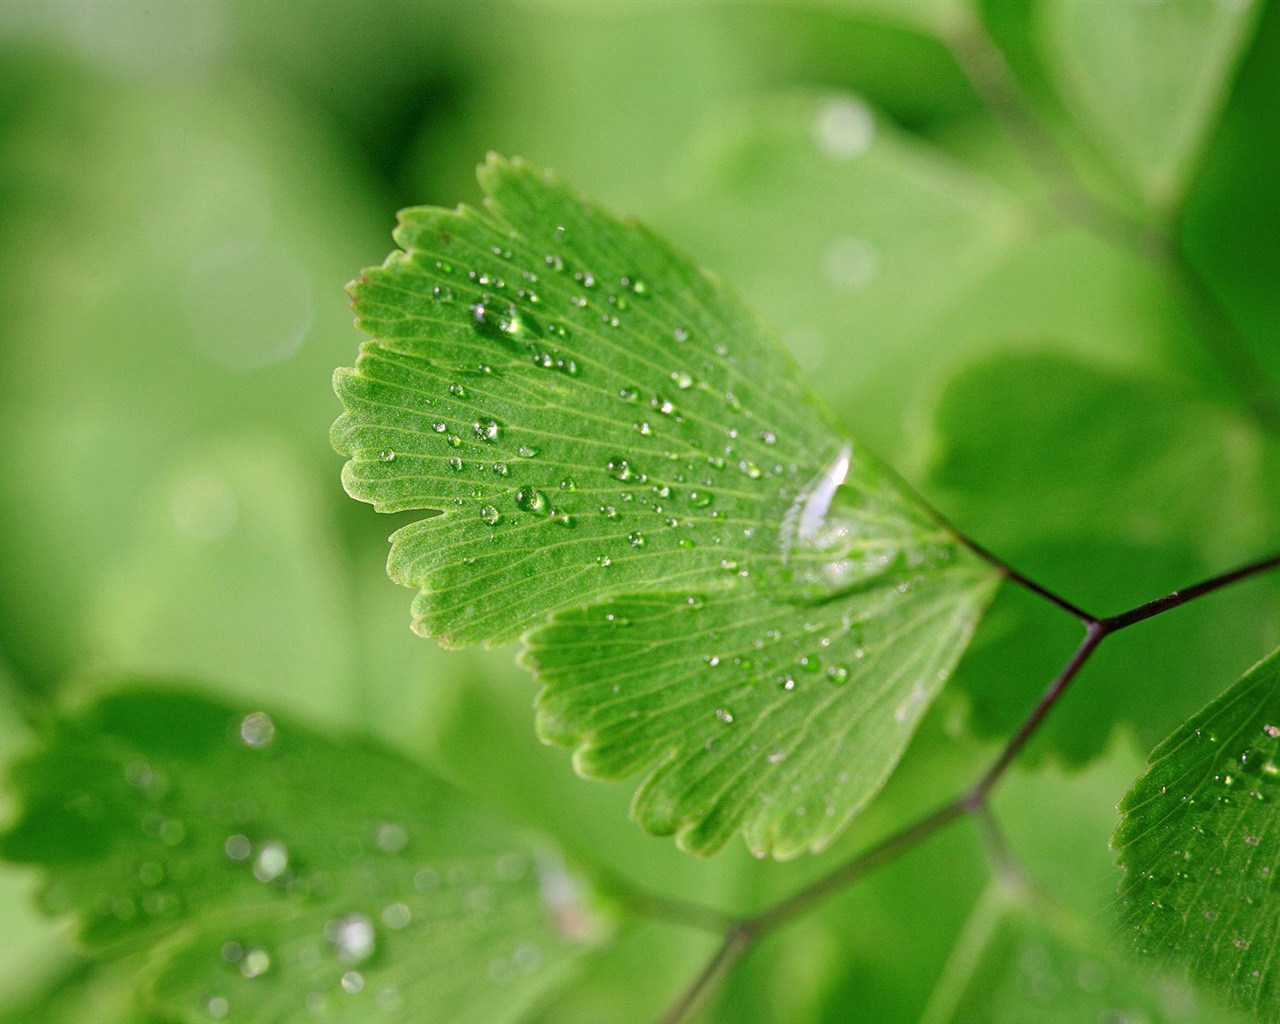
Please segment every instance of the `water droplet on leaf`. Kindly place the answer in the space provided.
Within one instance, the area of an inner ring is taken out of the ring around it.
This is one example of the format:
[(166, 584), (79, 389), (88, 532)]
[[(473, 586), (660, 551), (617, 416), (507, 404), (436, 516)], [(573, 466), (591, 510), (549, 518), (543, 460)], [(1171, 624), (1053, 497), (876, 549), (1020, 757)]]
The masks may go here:
[(244, 717), (241, 723), (239, 731), (242, 741), (248, 746), (256, 748), (264, 747), (270, 744), (275, 736), (275, 727), (271, 718), (265, 712), (254, 712)]

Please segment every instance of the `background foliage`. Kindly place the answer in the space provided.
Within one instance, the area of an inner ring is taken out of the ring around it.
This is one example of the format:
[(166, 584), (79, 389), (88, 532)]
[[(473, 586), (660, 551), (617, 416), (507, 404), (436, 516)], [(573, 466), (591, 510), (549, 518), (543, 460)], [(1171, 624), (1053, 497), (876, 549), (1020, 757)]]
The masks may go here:
[[(1053, 201), (1061, 186), (1029, 163), (940, 40), (959, 4), (737, 4), (552, 4), (271, 4), (13, 4), (0, 9), (1, 416), (6, 452), (0, 504), (0, 750), (14, 758), (55, 711), (133, 678), (180, 680), (239, 708), (267, 707), (422, 765), (590, 863), (660, 891), (745, 910), (765, 904), (938, 801), (974, 775), (1071, 650), (1072, 623), (1006, 587), (886, 791), (828, 852), (783, 865), (756, 862), (735, 844), (701, 862), (626, 823), (627, 788), (576, 782), (564, 752), (537, 743), (529, 709), (535, 687), (507, 650), (442, 652), (408, 632), (407, 595), (382, 574), (386, 534), (412, 516), (378, 517), (342, 494), (326, 431), (338, 408), (326, 381), (358, 344), (341, 285), (385, 254), (395, 208), (479, 199), (472, 167), (492, 148), (550, 165), (614, 209), (635, 213), (737, 288), (781, 335), (837, 415), (968, 533), (1092, 611), (1113, 612), (1277, 546), (1278, 212), (1280, 10), (1256, 4), (1187, 5), (1238, 17), (1152, 38), (1123, 14), (1096, 37), (1071, 3), (987, 3), (980, 12), (1040, 119), (1088, 187), (1145, 228), (1137, 239)], [(1260, 579), (1115, 638), (1087, 671), (996, 799), (1016, 855), (1048, 890), (1085, 914), (1111, 904), (1118, 876), (1107, 848), (1119, 801), (1152, 747), (1280, 641), (1280, 586)], [(978, 839), (967, 827), (942, 835), (756, 949), (707, 1012), (715, 1020), (917, 1020), (988, 882)], [(121, 1020), (133, 998), (133, 963), (96, 970), (63, 925), (35, 911), (35, 875), (11, 863), (0, 869), (6, 940), (0, 960), (0, 1002), (22, 1019)], [(644, 919), (624, 926), (564, 990), (540, 996), (533, 1019), (557, 1022), (650, 1019), (668, 1003), (711, 938)], [(1095, 87), (1134, 67), (1129, 89)]]

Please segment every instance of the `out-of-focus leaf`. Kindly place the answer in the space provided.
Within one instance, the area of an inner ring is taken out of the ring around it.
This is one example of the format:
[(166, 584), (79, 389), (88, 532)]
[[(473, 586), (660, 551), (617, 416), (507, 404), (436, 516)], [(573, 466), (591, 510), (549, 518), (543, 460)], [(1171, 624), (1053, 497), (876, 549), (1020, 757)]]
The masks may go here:
[(229, 76), (169, 83), (166, 89), (102, 78), (79, 67), (26, 61), (7, 49), (0, 57), (0, 75), (16, 109), (11, 129), (0, 137), (0, 178), (5, 196), (0, 222), (0, 251), (9, 270), (0, 281), (0, 302), (8, 309), (0, 335), (0, 427), (7, 439), (6, 471), (0, 485), (0, 571), (23, 584), (1, 594), (0, 637), (34, 689), (74, 674), (91, 655), (83, 603), (69, 598), (68, 580), (79, 593), (95, 593), (114, 554), (137, 541), (138, 497), (158, 487), (190, 448), (224, 432), (286, 436), (306, 468), (325, 466), (327, 454), (314, 443), (332, 417), (332, 397), (315, 388), (355, 338), (340, 290), (351, 265), (381, 251), (366, 246), (378, 221), (365, 182), (307, 118), (255, 83)]
[(1274, 203), (1274, 183), (1280, 175), (1280, 153), (1271, 130), (1280, 107), (1280, 5), (1270, 4), (1259, 13), (1256, 38), (1246, 54), (1236, 82), (1185, 203), (1180, 220), (1181, 243), (1197, 273), (1225, 308), (1225, 312), (1239, 332), (1238, 340), (1226, 335), (1227, 343), (1248, 346), (1247, 357), (1237, 364), (1242, 386), (1269, 401), (1273, 412), (1280, 403), (1280, 298), (1280, 264), (1273, 258), (1275, 238), (1280, 234), (1280, 204)]
[(945, 39), (965, 20), (970, 0), (818, 0), (814, 5), (826, 11), (834, 11), (854, 17), (881, 20), (911, 28)]
[(1180, 198), (1200, 147), (1224, 100), (1241, 51), (1251, 36), (1256, 6), (1251, 0), (1221, 2), (1137, 3), (1126, 0), (1048, 0), (1039, 6), (1045, 52), (1065, 98), (1085, 126), (1109, 152), (1115, 164), (1135, 181), (1147, 202), (1160, 214), (1170, 210)]
[(208, 445), (178, 461), (156, 488), (135, 497), (139, 535), (108, 564), (89, 619), (96, 666), (102, 674), (217, 679), (236, 692), (317, 714), (335, 722), (366, 722), (370, 709), (353, 687), (356, 676), (355, 624), (345, 608), (340, 551), (332, 524), (316, 511), (324, 505), (289, 447), (265, 439), (236, 439)]
[(334, 381), (347, 409), (332, 430), (349, 493), (385, 511), (419, 509), (439, 512), (396, 533), (388, 569), (396, 580), (417, 588), (415, 628), (451, 643), (504, 640), (566, 608), (554, 624), (531, 638), (530, 663), (546, 686), (538, 719), (544, 737), (579, 746), (575, 764), (586, 774), (615, 779), (651, 770), (634, 810), (644, 827), (709, 853), (741, 828), (751, 849), (786, 856), (827, 844), (883, 783), (993, 592), (997, 574), (963, 547), (881, 462), (840, 435), (785, 354), (731, 293), (643, 229), (616, 220), (522, 163), (492, 160), (481, 173), (489, 197), (483, 209), (406, 211), (396, 237), (403, 248), (353, 286), (362, 326), (377, 338)]
[(1280, 653), (1273, 653), (1151, 751), (1148, 767), (1123, 800), (1113, 843), (1126, 874), (1120, 888), (1122, 918), (1139, 950), (1182, 966), (1232, 1004), (1248, 1010), (1260, 1021), (1280, 1021), (1280, 990), (1277, 969), (1280, 904), (1276, 877), (1280, 853)]
[(145, 968), (149, 955), (144, 951), (127, 955), (106, 965), (86, 958), (71, 960), (61, 966), (56, 975), (41, 985), (39, 977), (27, 977), (25, 991), (5, 999), (0, 1011), (0, 1024), (31, 1024), (35, 1022), (56, 1021), (61, 1024), (172, 1024), (172, 1018), (159, 1019), (143, 1010), (135, 994), (135, 982), (139, 971)]
[(63, 717), (41, 749), (14, 769), (23, 810), (0, 844), (8, 859), (42, 866), (49, 878), (44, 901), (53, 913), (76, 913), (85, 942), (105, 961), (144, 947), (152, 951), (135, 993), (147, 1011), (169, 1020), (275, 1021), (308, 1015), (327, 1021), (365, 1021), (380, 1013), (427, 1021), (507, 1021), (563, 978), (575, 959), (602, 939), (607, 928), (588, 891), (548, 842), (518, 831), (402, 758), (364, 741), (330, 739), (298, 724), (179, 691), (135, 687), (114, 692), (75, 716)]
[(1085, 917), (1055, 905), (1043, 897), (998, 880), (993, 882), (977, 903), (921, 1018), (921, 1024), (1075, 1024), (1086, 1021), (1143, 1022), (1147, 1024), (1196, 1024), (1209, 1020), (1230, 1024), (1222, 1009), (1173, 978), (1159, 975), (1146, 964), (1125, 960)]

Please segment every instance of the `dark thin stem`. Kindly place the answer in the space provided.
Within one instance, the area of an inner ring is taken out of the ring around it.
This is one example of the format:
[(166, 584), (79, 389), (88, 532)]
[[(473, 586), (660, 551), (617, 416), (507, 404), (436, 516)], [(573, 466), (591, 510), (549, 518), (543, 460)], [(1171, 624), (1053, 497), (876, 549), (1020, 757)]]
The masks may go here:
[(969, 810), (961, 800), (956, 800), (936, 810), (853, 858), (810, 885), (759, 914), (743, 919), (727, 930), (724, 940), (703, 969), (661, 1018), (661, 1024), (678, 1024), (696, 1009), (708, 992), (761, 936), (805, 912), (828, 896), (913, 848), (951, 822), (965, 815)]
[(982, 803), (991, 789), (1034, 734), (1105, 636), (1108, 631), (1099, 621), (1089, 622), (1085, 636), (1067, 663), (1048, 687), (994, 763), (966, 795), (965, 802), (971, 807)]
[(645, 890), (622, 877), (611, 873), (604, 876), (603, 883), (619, 900), (636, 913), (658, 920), (719, 934), (724, 934), (736, 926), (739, 920), (738, 916), (716, 908)]
[(999, 570), (1007, 578), (1087, 624), (1097, 621), (1096, 617), (1018, 571), (1007, 563), (948, 524), (959, 540), (972, 551)]
[(934, 811), (883, 840), (798, 892), (748, 920), (754, 934), (762, 934), (805, 912), (828, 896), (913, 848), (956, 819), (964, 816), (967, 810), (962, 800), (956, 800)]
[(1085, 636), (989, 769), (965, 793), (866, 850), (803, 889), (762, 912), (743, 919), (733, 919), (714, 910), (657, 897), (666, 906), (660, 915), (675, 920), (687, 913), (688, 923), (724, 932), (723, 941), (705, 967), (661, 1018), (661, 1024), (682, 1024), (758, 938), (810, 910), (826, 898), (919, 845), (953, 821), (966, 816), (974, 817), (995, 870), (1009, 880), (1020, 881), (1024, 876), (986, 802), (991, 791), (1029, 741), (1105, 637), (1226, 586), (1280, 566), (1280, 552), (1175, 592), (1104, 620), (1092, 617), (1021, 576), (968, 540), (964, 542), (1015, 580), (1083, 619), (1086, 625)]
[(687, 1019), (725, 975), (740, 960), (757, 936), (748, 926), (739, 925), (727, 932), (719, 948), (699, 974), (660, 1018), (660, 1024), (679, 1024)]
[(1026, 874), (1009, 845), (1005, 836), (988, 803), (984, 800), (969, 809), (982, 840), (987, 859), (994, 874), (1004, 882), (1019, 885), (1025, 884), (1027, 880)]
[(1280, 566), (1280, 552), (1227, 572), (1186, 588), (1181, 589), (1117, 615), (1106, 618), (1101, 623), (1108, 633), (1117, 631), (1158, 615), (1231, 584)]

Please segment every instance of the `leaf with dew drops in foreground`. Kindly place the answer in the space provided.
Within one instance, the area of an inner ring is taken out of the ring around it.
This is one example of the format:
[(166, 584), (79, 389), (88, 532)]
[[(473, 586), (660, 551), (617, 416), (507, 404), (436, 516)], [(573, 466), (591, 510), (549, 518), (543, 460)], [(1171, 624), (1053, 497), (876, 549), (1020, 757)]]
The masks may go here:
[(337, 371), (334, 385), (346, 408), (332, 432), (349, 493), (385, 511), (422, 510), (429, 516), (394, 534), (388, 572), (417, 593), (414, 628), (450, 644), (501, 642), (529, 632), (527, 662), (547, 688), (539, 703), (539, 729), (550, 740), (576, 746), (579, 771), (603, 779), (647, 773), (634, 809), (643, 826), (700, 853), (712, 852), (740, 830), (754, 852), (787, 856), (826, 845), (883, 784), (932, 698), (954, 665), (999, 579), (879, 460), (842, 433), (779, 344), (729, 290), (637, 224), (615, 219), (542, 171), (494, 157), (481, 170), (483, 209), (410, 209), (401, 215), (398, 250), (351, 287), (360, 324), (370, 335), (354, 368)]
[(135, 998), (146, 1012), (166, 1020), (256, 1022), (303, 1019), (338, 1022), (390, 1019), (489, 1022), (510, 1020), (567, 977), (576, 959), (608, 937), (608, 923), (552, 844), (513, 827), (406, 759), (366, 741), (332, 739), (298, 724), (180, 690), (136, 686), (116, 691), (79, 713), (60, 719), (39, 749), (15, 767), (11, 783), (21, 805), (16, 822), (0, 840), (0, 852), (9, 860), (41, 866), (48, 877), (43, 900), (49, 912), (76, 914), (82, 939), (105, 966), (144, 949), (148, 965), (137, 975)]
[(1147, 770), (1125, 796), (1113, 842), (1126, 873), (1119, 890), (1122, 919), (1140, 951), (1179, 964), (1233, 1005), (1247, 1009), (1260, 1021), (1280, 1021), (1280, 889), (1276, 888), (1280, 865), (1280, 655), (1277, 651), (1253, 668), (1228, 690), (1186, 722), (1152, 752)]

